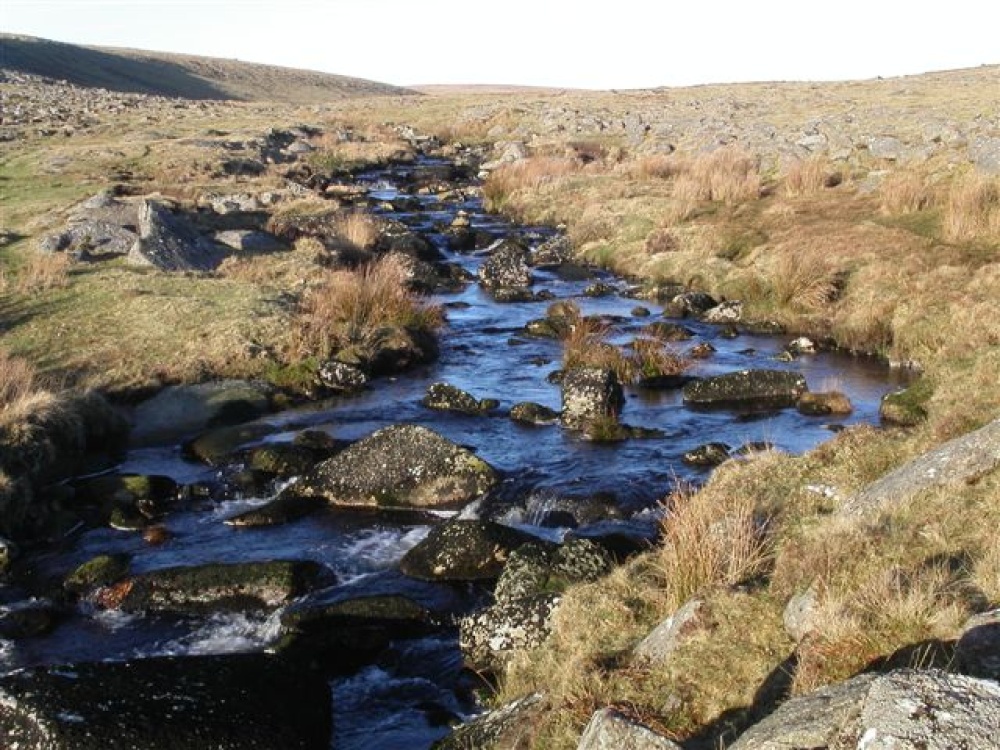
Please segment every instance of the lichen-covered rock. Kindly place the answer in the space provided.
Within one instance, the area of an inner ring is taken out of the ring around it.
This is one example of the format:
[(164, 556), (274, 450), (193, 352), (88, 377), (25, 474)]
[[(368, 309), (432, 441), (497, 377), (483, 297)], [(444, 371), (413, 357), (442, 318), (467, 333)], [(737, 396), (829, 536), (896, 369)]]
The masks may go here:
[(490, 465), (466, 449), (421, 426), (402, 424), (384, 428), (355, 443), (334, 457), (319, 463), (295, 490), (298, 494), (322, 497), (335, 506), (390, 507), (398, 508), (421, 507), (446, 507), (464, 504), (490, 491), (498, 483), (498, 475)]
[(590, 367), (568, 369), (561, 382), (562, 402), (561, 420), (564, 425), (574, 429), (581, 429), (596, 421), (609, 419), (616, 420), (624, 405), (624, 397), (622, 388), (615, 373), (609, 369)]
[(543, 405), (532, 402), (520, 402), (512, 407), (510, 413), (511, 420), (525, 424), (540, 425), (555, 424), (559, 419), (559, 413)]
[(850, 414), (853, 410), (853, 406), (849, 398), (841, 392), (837, 391), (817, 393), (808, 392), (801, 395), (796, 405), (799, 412), (808, 416), (844, 416)]
[(742, 320), (743, 314), (743, 303), (739, 301), (725, 301), (709, 309), (702, 313), (701, 318), (704, 322), (721, 325), (738, 323)]
[(260, 653), (218, 656), (162, 657), (122, 662), (106, 662), (34, 668), (0, 677), (0, 746), (28, 750), (189, 750), (196, 747), (220, 750), (328, 750), (332, 726), (330, 690), (326, 678), (300, 666), (290, 666)]
[(325, 569), (320, 564), (310, 561), (279, 561), (236, 563), (213, 563), (197, 566), (168, 568), (127, 577), (97, 593), (94, 598), (104, 606), (131, 612), (148, 611), (196, 614), (274, 609), (314, 588), (325, 576)]
[(541, 716), (546, 707), (543, 694), (534, 693), (483, 714), (456, 728), (453, 733), (433, 745), (431, 750), (502, 750), (510, 748), (525, 747), (533, 733), (533, 726)]
[(129, 573), (129, 558), (124, 555), (105, 555), (97, 556), (80, 565), (64, 579), (63, 586), (69, 593), (84, 594), (100, 587), (108, 586), (122, 579)]
[(497, 407), (498, 403), (495, 399), (477, 399), (470, 394), (450, 384), (439, 382), (430, 385), (422, 402), (424, 406), (435, 410), (456, 412), (471, 415), (479, 415), (484, 414)]
[(613, 558), (604, 548), (592, 541), (585, 539), (572, 539), (560, 545), (538, 541), (533, 541), (518, 548), (511, 553), (497, 583), (494, 594), (497, 601), (510, 601), (544, 592), (559, 593), (572, 584), (595, 581), (610, 572), (614, 563)]
[(718, 305), (718, 301), (706, 293), (696, 292), (686, 292), (674, 296), (664, 307), (664, 314), (671, 317), (698, 317)]
[(768, 717), (748, 730), (731, 746), (731, 750), (813, 750), (817, 748), (862, 748), (869, 750), (952, 750), (959, 748), (996, 748), (1000, 730), (1000, 686), (997, 682), (932, 670), (903, 669), (879, 675), (865, 674), (787, 701)]
[(606, 708), (599, 710), (593, 714), (580, 739), (577, 750), (681, 750), (680, 746), (647, 727), (628, 718), (613, 709)]
[(536, 538), (526, 533), (491, 521), (474, 520), (452, 520), (433, 528), (425, 539), (408, 551), (400, 561), (400, 570), (405, 574), (419, 579), (431, 581), (466, 581), (493, 580), (499, 577), (511, 551)]
[(801, 374), (784, 370), (744, 370), (693, 381), (683, 388), (684, 403), (703, 406), (722, 406), (775, 408), (794, 405), (807, 390), (805, 378)]
[(368, 376), (362, 368), (356, 365), (333, 360), (322, 363), (317, 372), (317, 377), (323, 386), (333, 391), (341, 393), (351, 393), (362, 389), (368, 384)]
[(693, 466), (706, 467), (712, 467), (720, 465), (730, 457), (731, 446), (725, 443), (717, 442), (713, 442), (704, 444), (684, 453), (682, 457), (683, 463)]
[(694, 599), (687, 602), (672, 615), (655, 627), (635, 648), (633, 652), (635, 658), (641, 661), (658, 665), (666, 663), (674, 652), (693, 634), (705, 628), (709, 622), (710, 614), (707, 606), (702, 600)]
[(478, 273), (481, 285), (486, 289), (509, 288), (520, 288), (532, 286), (533, 281), (532, 273), (528, 265), (529, 251), (525, 246), (515, 240), (507, 239), (501, 242), (491, 253), (480, 268)]
[(557, 593), (541, 593), (511, 601), (500, 602), (462, 619), (460, 623), (459, 645), (464, 657), (466, 665), (477, 671), (495, 670), (502, 667), (513, 652), (537, 648), (543, 644), (551, 632), (551, 617), (562, 597)]
[(818, 584), (815, 580), (806, 590), (793, 596), (789, 601), (783, 612), (783, 624), (786, 631), (796, 643), (800, 642), (817, 627), (819, 611), (818, 600)]
[(559, 235), (548, 240), (537, 246), (532, 256), (532, 263), (539, 267), (550, 267), (572, 262), (575, 257), (575, 251), (569, 238), (564, 235)]

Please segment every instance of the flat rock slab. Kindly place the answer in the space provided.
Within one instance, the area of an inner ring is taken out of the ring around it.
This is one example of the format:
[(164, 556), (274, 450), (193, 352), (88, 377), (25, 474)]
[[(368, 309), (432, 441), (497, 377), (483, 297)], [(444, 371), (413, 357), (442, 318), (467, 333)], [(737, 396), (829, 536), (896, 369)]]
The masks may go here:
[(932, 488), (973, 482), (1000, 467), (1000, 418), (979, 429), (954, 439), (894, 470), (845, 501), (839, 512), (843, 516), (869, 516), (899, 506), (920, 492)]
[(731, 746), (731, 750), (812, 750), (816, 748), (863, 748), (867, 750), (950, 750), (957, 748), (997, 748), (1000, 735), (1000, 683), (934, 670), (903, 669), (880, 675), (865, 674), (788, 701), (768, 717), (747, 731)]
[(693, 381), (684, 386), (683, 397), (685, 403), (705, 407), (742, 407), (779, 408), (793, 405), (808, 389), (805, 379), (801, 374), (784, 370), (743, 370)]
[(328, 750), (332, 725), (330, 691), (326, 680), (304, 669), (292, 669), (265, 655), (237, 655), (190, 657), (165, 657), (116, 663), (83, 664), (25, 670), (0, 678), (0, 747), (22, 750), (257, 750)]

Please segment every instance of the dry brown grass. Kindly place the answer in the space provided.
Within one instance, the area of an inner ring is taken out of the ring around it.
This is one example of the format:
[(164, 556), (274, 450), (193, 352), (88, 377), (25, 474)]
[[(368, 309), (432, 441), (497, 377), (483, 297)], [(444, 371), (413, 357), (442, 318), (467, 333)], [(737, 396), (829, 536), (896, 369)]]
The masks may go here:
[(12, 356), (4, 350), (0, 348), (0, 413), (15, 409), (17, 404), (24, 401), (36, 388), (36, 370), (26, 359)]
[(302, 356), (327, 357), (348, 344), (365, 342), (388, 325), (425, 330), (434, 330), (442, 325), (443, 319), (440, 308), (423, 303), (408, 287), (409, 268), (405, 259), (395, 255), (388, 255), (355, 270), (328, 271), (319, 283), (309, 289), (302, 300), (293, 333), (294, 349)]
[(526, 159), (499, 167), (490, 174), (483, 186), (484, 201), (488, 210), (503, 211), (511, 196), (520, 192), (537, 190), (544, 185), (578, 173), (584, 168), (577, 159), (557, 156), (533, 156)]
[(336, 221), (335, 228), (337, 236), (357, 249), (366, 250), (374, 246), (379, 236), (379, 221), (373, 216), (365, 212), (356, 211), (345, 214)]
[(927, 181), (927, 177), (913, 170), (898, 170), (887, 176), (881, 183), (879, 187), (880, 208), (883, 213), (889, 215), (898, 215), (914, 213), (930, 207), (933, 203), (933, 191)]
[(782, 185), (782, 192), (787, 197), (797, 197), (814, 194), (824, 189), (834, 171), (827, 157), (811, 157), (811, 158), (794, 162), (786, 171)]
[(674, 182), (673, 195), (682, 203), (694, 203), (708, 201), (715, 201), (731, 204), (753, 200), (760, 196), (761, 180), (758, 170), (758, 159), (740, 146), (728, 145), (694, 158), (685, 170), (678, 174)]
[(622, 349), (608, 342), (611, 327), (601, 320), (583, 317), (579, 317), (572, 323), (569, 331), (563, 341), (563, 368), (568, 369), (584, 367), (595, 367), (614, 371), (620, 382), (625, 383), (632, 382), (635, 376), (634, 363)]
[(66, 287), (70, 284), (69, 270), (72, 264), (72, 260), (68, 255), (61, 253), (31, 253), (18, 273), (15, 288), (19, 294), (28, 294)]
[(956, 179), (952, 185), (945, 202), (942, 228), (945, 238), (952, 241), (966, 241), (989, 237), (1000, 237), (1000, 179), (974, 175)]

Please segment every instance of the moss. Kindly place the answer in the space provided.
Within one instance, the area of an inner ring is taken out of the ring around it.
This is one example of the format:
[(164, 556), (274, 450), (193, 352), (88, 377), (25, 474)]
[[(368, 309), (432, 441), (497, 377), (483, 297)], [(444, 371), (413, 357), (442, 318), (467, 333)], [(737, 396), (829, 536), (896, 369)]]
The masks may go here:
[(752, 228), (722, 238), (722, 245), (715, 253), (717, 257), (733, 262), (744, 259), (753, 249), (767, 242), (769, 238), (766, 232), (758, 228)]
[(928, 378), (922, 378), (904, 390), (889, 394), (884, 397), (880, 406), (880, 416), (883, 422), (899, 426), (912, 427), (920, 424), (926, 420), (928, 416), (927, 405), (934, 393), (934, 385)]
[(68, 592), (80, 594), (93, 590), (99, 587), (111, 585), (128, 575), (129, 559), (126, 555), (100, 555), (82, 564), (67, 576), (64, 580), (63, 586)]

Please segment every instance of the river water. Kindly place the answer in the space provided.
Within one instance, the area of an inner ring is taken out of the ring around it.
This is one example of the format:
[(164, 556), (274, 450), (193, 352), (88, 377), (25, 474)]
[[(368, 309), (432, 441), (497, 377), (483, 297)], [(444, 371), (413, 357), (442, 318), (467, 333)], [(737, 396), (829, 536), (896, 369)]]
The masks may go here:
[[(761, 412), (685, 408), (678, 390), (627, 389), (623, 422), (662, 431), (662, 437), (596, 445), (558, 427), (529, 427), (513, 423), (505, 414), (518, 401), (534, 401), (559, 410), (560, 391), (546, 379), (560, 364), (560, 342), (520, 335), (525, 322), (543, 316), (548, 302), (498, 304), (474, 282), (459, 292), (438, 297), (449, 313), (438, 362), (398, 377), (379, 380), (367, 391), (269, 416), (265, 421), (279, 429), (267, 441), (288, 441), (302, 428), (321, 429), (340, 439), (357, 439), (389, 424), (407, 422), (426, 425), (449, 439), (472, 448), (505, 475), (499, 498), (486, 507), (466, 509), (557, 539), (566, 531), (545, 514), (601, 492), (613, 523), (653, 529), (658, 517), (658, 502), (678, 479), (701, 481), (706, 473), (681, 463), (682, 454), (703, 443), (719, 440), (732, 446), (765, 441), (782, 450), (798, 454), (829, 438), (836, 427), (860, 422), (877, 423), (879, 399), (895, 386), (889, 369), (873, 360), (827, 352), (788, 362), (775, 361), (789, 339), (745, 334), (727, 339), (718, 327), (685, 320), (695, 337), (680, 348), (707, 340), (718, 350), (710, 359), (697, 361), (690, 374), (707, 375), (747, 368), (786, 368), (803, 373), (813, 391), (837, 388), (849, 396), (855, 408), (851, 416), (831, 422), (789, 409)], [(165, 519), (173, 538), (162, 546), (147, 546), (138, 534), (103, 528), (83, 532), (69, 547), (40, 556), (36, 564), (41, 575), (61, 576), (95, 555), (116, 552), (133, 554), (132, 571), (139, 572), (177, 565), (293, 558), (316, 560), (334, 570), (340, 585), (360, 586), (394, 569), (403, 553), (422, 540), (438, 517), (323, 511), (283, 526), (245, 530), (224, 525), (224, 519), (270, 499), (228, 494)], [(335, 748), (425, 748), (448, 731), (439, 716), (466, 716), (475, 711), (453, 630), (397, 643), (372, 664), (351, 675), (333, 679)], [(0, 640), (0, 671), (26, 666), (171, 654), (202, 654), (266, 649), (279, 635), (278, 614), (177, 618), (130, 615), (80, 607), (50, 635), (14, 642)], [(513, 226), (484, 212), (477, 197), (443, 205), (431, 196), (414, 196), (406, 186), (409, 167), (396, 167), (360, 176), (375, 204), (405, 195), (421, 202), (419, 210), (393, 212), (393, 217), (424, 233), (453, 260), (474, 273), (485, 255), (450, 253), (440, 231), (460, 209), (469, 213), (473, 226), (501, 238), (513, 234), (534, 245), (552, 235), (550, 228)], [(576, 298), (584, 313), (615, 316), (614, 339), (627, 342), (647, 323), (661, 319), (659, 306), (617, 294), (594, 299), (581, 296), (590, 280), (570, 280), (536, 269), (536, 289), (548, 289), (558, 298)], [(217, 480), (221, 471), (189, 462), (176, 444), (131, 451), (117, 470), (123, 473), (165, 474), (182, 483)], [(493, 415), (472, 417), (429, 410), (419, 403), (429, 384), (443, 380), (482, 398), (498, 398), (500, 406)], [(0, 604), (14, 605), (24, 592), (0, 588)], [(652, 318), (632, 317), (631, 312), (640, 303), (652, 309)], [(595, 277), (625, 290), (625, 282), (595, 271)]]

